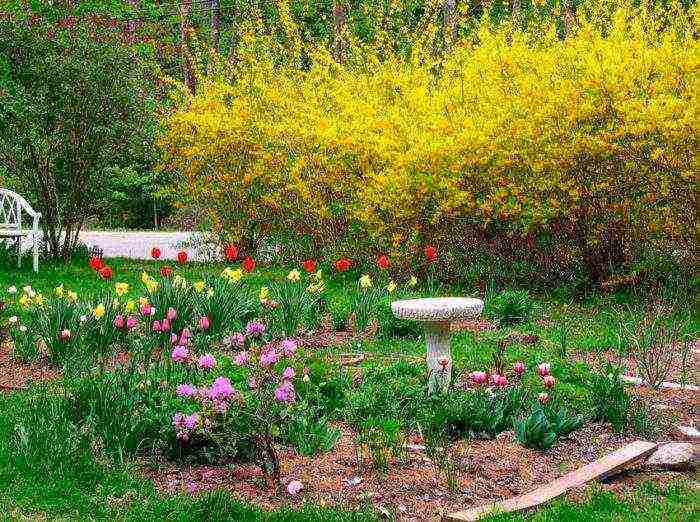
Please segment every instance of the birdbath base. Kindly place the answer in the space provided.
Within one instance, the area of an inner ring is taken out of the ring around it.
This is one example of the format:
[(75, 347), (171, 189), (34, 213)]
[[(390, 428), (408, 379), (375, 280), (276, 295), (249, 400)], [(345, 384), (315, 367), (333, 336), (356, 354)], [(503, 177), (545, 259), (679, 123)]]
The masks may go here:
[(475, 317), (480, 315), (483, 309), (483, 301), (472, 298), (428, 298), (397, 301), (391, 304), (393, 314), (400, 318), (423, 322), (426, 341), (428, 374), (428, 393), (433, 395), (438, 389), (446, 390), (450, 384), (452, 367), (450, 326), (453, 321)]

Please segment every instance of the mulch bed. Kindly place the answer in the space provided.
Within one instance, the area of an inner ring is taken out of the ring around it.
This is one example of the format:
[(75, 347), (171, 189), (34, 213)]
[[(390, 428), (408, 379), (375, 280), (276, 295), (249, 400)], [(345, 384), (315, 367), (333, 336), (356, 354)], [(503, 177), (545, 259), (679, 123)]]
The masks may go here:
[(38, 381), (56, 378), (60, 373), (59, 369), (50, 363), (45, 359), (41, 359), (34, 363), (25, 363), (14, 358), (11, 345), (9, 343), (0, 344), (0, 391), (6, 391), (21, 390), (26, 388), (29, 381)]
[[(298, 506), (306, 500), (321, 505), (357, 507), (370, 503), (385, 513), (394, 513), (406, 518), (426, 519), (491, 501), (502, 500), (528, 492), (601, 457), (638, 438), (634, 436), (613, 434), (604, 424), (591, 424), (558, 442), (547, 452), (543, 453), (525, 448), (517, 443), (512, 432), (501, 433), (495, 440), (459, 441), (452, 448), (458, 470), (458, 493), (450, 492), (441, 476), (437, 478), (431, 460), (422, 452), (408, 452), (402, 461), (391, 460), (388, 471), (373, 470), (368, 460), (358, 467), (354, 432), (343, 423), (335, 423), (342, 431), (342, 436), (332, 452), (311, 458), (296, 454), (290, 449), (280, 449), (283, 481), (300, 480), (304, 485), (303, 493), (296, 497), (289, 496), (282, 486), (279, 490), (268, 487), (257, 467), (251, 464), (233, 464), (227, 467), (201, 466), (178, 466), (165, 460), (155, 469), (145, 466), (143, 473), (152, 478), (161, 490), (169, 492), (181, 491), (196, 495), (204, 491), (225, 489), (243, 499), (269, 510), (283, 506)], [(610, 489), (624, 489), (624, 484), (611, 482)]]

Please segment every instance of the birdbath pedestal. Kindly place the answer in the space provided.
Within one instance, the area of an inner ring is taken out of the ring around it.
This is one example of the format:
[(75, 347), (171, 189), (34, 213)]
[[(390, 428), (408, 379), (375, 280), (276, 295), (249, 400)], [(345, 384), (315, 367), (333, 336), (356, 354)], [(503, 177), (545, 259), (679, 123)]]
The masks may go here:
[(451, 340), (450, 327), (452, 322), (479, 316), (483, 309), (483, 301), (475, 298), (449, 297), (442, 298), (428, 298), (404, 300), (392, 302), (391, 306), (393, 314), (399, 318), (423, 322), (426, 341), (427, 355), (427, 363), (429, 374), (428, 392), (432, 395), (439, 386), (443, 390), (448, 388), (451, 378), (452, 361), (451, 352)]

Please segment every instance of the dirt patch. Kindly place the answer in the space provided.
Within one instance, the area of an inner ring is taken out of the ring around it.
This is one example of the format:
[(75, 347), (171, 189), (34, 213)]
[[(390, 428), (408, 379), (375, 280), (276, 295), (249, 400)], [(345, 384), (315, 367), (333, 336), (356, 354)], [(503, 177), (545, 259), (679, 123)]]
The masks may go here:
[(9, 343), (5, 343), (0, 348), (0, 391), (9, 391), (25, 389), (30, 381), (41, 381), (55, 378), (60, 375), (59, 369), (44, 358), (32, 363), (22, 362), (14, 357), (12, 348)]
[(203, 466), (179, 466), (162, 460), (158, 469), (144, 468), (144, 473), (153, 479), (160, 489), (169, 492), (185, 491), (193, 494), (216, 489), (226, 489), (244, 500), (255, 503), (266, 509), (299, 505), (306, 500), (322, 505), (341, 505), (347, 507), (358, 507), (369, 502), (382, 511), (423, 519), (487, 502), (502, 500), (531, 491), (636, 439), (637, 437), (611, 434), (606, 426), (601, 424), (590, 425), (557, 442), (548, 452), (543, 453), (525, 448), (516, 442), (512, 432), (502, 433), (496, 440), (460, 441), (453, 446), (458, 486), (455, 493), (449, 490), (442, 477), (437, 476), (432, 462), (423, 452), (409, 452), (400, 459), (391, 459), (387, 471), (373, 470), (368, 460), (358, 463), (354, 432), (348, 425), (337, 423), (343, 434), (332, 452), (311, 458), (299, 455), (289, 448), (281, 448), (281, 466), (285, 483), (296, 479), (304, 483), (304, 491), (297, 497), (288, 496), (282, 485), (279, 489), (268, 487), (256, 465), (248, 464), (234, 464), (227, 467)]

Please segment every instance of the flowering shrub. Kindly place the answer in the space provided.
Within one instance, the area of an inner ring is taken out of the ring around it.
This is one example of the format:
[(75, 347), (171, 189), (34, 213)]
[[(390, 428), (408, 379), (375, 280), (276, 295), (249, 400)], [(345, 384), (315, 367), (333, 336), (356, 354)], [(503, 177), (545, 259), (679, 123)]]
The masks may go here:
[[(256, 459), (265, 473), (278, 484), (281, 475), (276, 447), (292, 406), (298, 400), (294, 383), (303, 371), (296, 364), (296, 343), (288, 338), (279, 342), (267, 342), (264, 323), (251, 322), (246, 325), (245, 333), (239, 333), (244, 339), (239, 351), (232, 359), (234, 365), (238, 367), (236, 387), (228, 376), (221, 375), (210, 381), (208, 376), (217, 373), (208, 368), (202, 374), (202, 381), (212, 383), (195, 386), (190, 383), (183, 383), (177, 386), (176, 392), (190, 408), (189, 413), (181, 412), (175, 413), (172, 420), (178, 438), (184, 445), (194, 436), (205, 436), (217, 432), (224, 432), (227, 436), (253, 444)], [(193, 360), (172, 352), (174, 361), (185, 364), (194, 364)], [(226, 424), (233, 418), (236, 422), (237, 431), (226, 430)], [(245, 429), (241, 430), (241, 419), (244, 419)], [(201, 369), (202, 356), (198, 360)]]
[[(620, 7), (606, 24), (581, 12), (579, 32), (562, 43), (552, 22), (544, 22), (521, 34), (483, 26), (477, 31), (478, 45), (458, 47), (440, 63), (417, 51), (406, 62), (394, 56), (369, 58), (370, 66), (339, 65), (310, 48), (311, 65), (306, 73), (258, 52), (254, 42), (243, 43), (233, 84), (213, 77), (204, 80), (198, 95), (183, 101), (165, 121), (165, 131), (159, 138), (166, 168), (182, 173), (181, 199), (193, 199), (210, 209), (215, 232), (250, 243), (261, 234), (275, 234), (302, 260), (319, 252), (340, 271), (347, 270), (350, 261), (388, 271), (437, 261), (457, 266), (500, 259), (534, 264), (541, 279), (575, 278), (580, 272), (595, 280), (636, 260), (644, 248), (662, 248), (672, 241), (683, 251), (693, 234), (695, 122), (692, 88), (698, 53), (690, 22), (681, 18), (661, 27), (643, 14)], [(489, 264), (492, 273), (504, 278), (508, 274)], [(301, 253), (292, 250), (300, 244), (310, 245)], [(443, 254), (435, 261), (430, 245)]]

